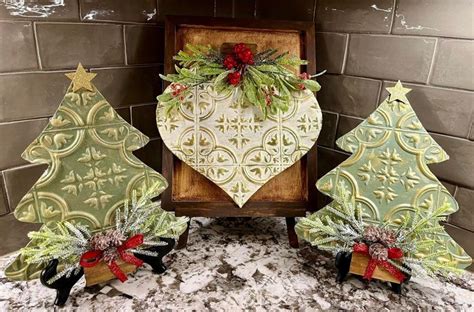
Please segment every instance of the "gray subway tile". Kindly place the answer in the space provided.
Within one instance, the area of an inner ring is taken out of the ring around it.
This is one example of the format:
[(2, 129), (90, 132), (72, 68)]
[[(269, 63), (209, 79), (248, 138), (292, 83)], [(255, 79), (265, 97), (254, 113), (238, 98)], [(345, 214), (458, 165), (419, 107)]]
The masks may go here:
[(345, 73), (350, 75), (354, 75), (377, 78), (399, 80), (410, 82), (426, 82), (428, 78), (436, 41), (436, 39), (430, 38), (375, 35), (367, 35), (355, 34), (350, 36), (348, 55)]
[[(314, 5), (316, 0), (292, 0), (291, 4), (285, 1), (263, 0), (257, 0), (256, 9), (256, 13), (258, 18), (266, 19), (289, 20), (296, 20), (313, 21), (314, 9)], [(238, 6), (238, 1), (234, 4)]]
[(9, 205), (13, 211), (17, 205), (23, 197), (31, 188), (38, 180), (42, 174), (43, 174), (47, 167), (46, 165), (34, 165), (30, 166), (26, 166), (5, 170), (4, 173)]
[(446, 152), (449, 155), (450, 159), (444, 162), (430, 165), (430, 168), (437, 177), (454, 184), (464, 186), (470, 188), (474, 188), (474, 142), (466, 139), (463, 139), (430, 133), (433, 138)]
[(323, 147), (318, 147), (318, 178), (323, 176), (331, 170), (338, 166), (350, 156), (345, 153), (331, 149)]
[(164, 51), (164, 29), (161, 27), (134, 25), (125, 25), (125, 38), (128, 64), (163, 63)]
[(133, 126), (142, 132), (146, 135), (151, 138), (160, 136), (157, 128), (156, 119), (156, 104), (151, 104), (149, 105), (144, 105), (136, 106), (132, 107), (132, 122)]
[(16, 22), (12, 21), (0, 21), (0, 72), (30, 70), (37, 69), (38, 67), (33, 31), (33, 27), (31, 22), (21, 21)]
[(472, 24), (474, 8), (474, 2), (471, 0), (431, 0), (427, 1), (411, 0), (398, 0), (395, 18), (392, 32), (396, 34), (408, 34), (438, 36), (465, 38), (474, 38), (474, 28)]
[(57, 21), (79, 21), (79, 15), (78, 0), (67, 0), (61, 1), (49, 0), (33, 1), (0, 1), (0, 19), (12, 19), (19, 20), (23, 19)]
[(0, 123), (0, 140), (3, 146), (2, 151), (0, 154), (0, 169), (4, 169), (27, 163), (26, 161), (21, 158), (21, 155), (28, 145), (37, 137), (38, 137), (47, 124), (48, 119), (37, 119), (25, 121), (2, 123)]
[(85, 67), (95, 66), (107, 66), (124, 64), (124, 52), (122, 26), (118, 25), (76, 24), (58, 24), (40, 23), (36, 25), (39, 45), (39, 50), (41, 61), (43, 68), (50, 69), (75, 68), (80, 61)]
[(59, 105), (64, 96), (70, 81), (64, 74), (66, 72), (38, 72), (34, 73), (28, 73), (0, 75), (0, 122), (39, 117), (43, 117), (52, 115)]
[(324, 75), (318, 78), (322, 88), (318, 95), (318, 100), (324, 110), (360, 117), (368, 117), (377, 107), (380, 89), (382, 82), (377, 80), (362, 78), (339, 75)]
[(163, 171), (162, 170), (162, 139), (151, 139), (144, 147), (133, 152), (133, 154), (150, 167), (159, 172)]
[(459, 211), (449, 216), (449, 223), (453, 224), (468, 230), (474, 232), (474, 205), (473, 207), (474, 199), (474, 190), (461, 187), (459, 187), (456, 195), (456, 199), (459, 205)]
[[(474, 116), (474, 93), (467, 91), (448, 89), (436, 87), (411, 84), (408, 83), (403, 86), (412, 89), (407, 96), (414, 110), (425, 128), (429, 131), (466, 138), (468, 136), (472, 121), (472, 116)], [(389, 95), (385, 88), (394, 86), (394, 82), (384, 82), (382, 90), (381, 98), (384, 99)]]
[(163, 22), (165, 15), (176, 15), (199, 16), (214, 16), (214, 0), (202, 0), (198, 1), (192, 0), (158, 0), (158, 20)]
[(141, 23), (149, 22), (151, 23), (156, 22), (157, 8), (156, 0), (132, 0), (134, 1), (126, 0), (79, 0), (81, 8), (81, 17), (83, 21), (115, 21), (138, 22), (143, 22)]
[(342, 73), (345, 54), (347, 39), (348, 41), (348, 35), (344, 34), (332, 33), (316, 33), (316, 63), (318, 71), (327, 70), (328, 73)]
[(382, 33), (389, 33), (391, 24), (393, 8), (393, 0), (318, 0), (315, 20), (317, 31), (353, 32)]
[(98, 89), (105, 97), (111, 105), (115, 107), (122, 106), (128, 106), (133, 104), (150, 103), (156, 101), (156, 96), (161, 93), (161, 82), (158, 74), (163, 72), (161, 66), (153, 66), (149, 67), (134, 67), (120, 68), (98, 69), (91, 70), (98, 74), (93, 81)]
[(9, 207), (6, 195), (6, 191), (4, 185), (3, 175), (4, 174), (0, 173), (0, 218), (3, 214), (4, 215), (9, 212)]
[(336, 134), (336, 139), (337, 139), (346, 134), (358, 126), (364, 119), (360, 118), (343, 115), (339, 115), (339, 121)]
[(13, 252), (21, 248), (25, 247), (30, 240), (27, 236), (28, 232), (38, 230), (42, 224), (36, 224), (21, 222), (16, 219), (13, 214), (9, 214), (4, 216), (0, 217), (0, 237), (2, 237), (2, 242), (0, 245), (0, 255), (2, 255)]
[[(474, 244), (472, 243), (474, 240), (474, 232), (463, 229), (449, 224), (444, 224), (445, 229), (450, 236), (464, 249), (467, 254), (474, 258)], [(474, 271), (474, 264), (472, 264), (466, 269), (470, 271)]]
[(431, 83), (435, 85), (459, 88), (474, 90), (474, 41), (470, 40), (439, 39), (438, 49), (434, 65), (431, 79)]
[(336, 138), (336, 133), (338, 118), (338, 114), (330, 112), (322, 112), (323, 121), (323, 125), (319, 136), (317, 141), (318, 145), (329, 147), (334, 147), (334, 143)]

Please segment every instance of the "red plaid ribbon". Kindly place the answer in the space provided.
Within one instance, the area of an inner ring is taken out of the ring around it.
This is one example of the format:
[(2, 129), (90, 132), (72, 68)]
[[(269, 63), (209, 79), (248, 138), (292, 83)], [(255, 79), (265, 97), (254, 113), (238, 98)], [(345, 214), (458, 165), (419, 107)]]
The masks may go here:
[[(138, 267), (143, 265), (143, 261), (134, 256), (132, 253), (129, 253), (125, 250), (140, 246), (143, 242), (143, 234), (137, 234), (124, 242), (121, 246), (117, 247), (117, 252), (119, 256), (122, 260), (126, 262), (134, 265)], [(80, 261), (80, 265), (87, 268), (96, 266), (102, 259), (103, 255), (103, 251), (99, 250), (92, 250), (84, 253), (81, 257)], [(107, 264), (111, 272), (122, 282), (126, 281), (127, 277), (125, 273), (121, 270), (119, 266), (115, 261), (111, 261), (111, 262)]]
[[(404, 274), (394, 266), (385, 260), (378, 260), (370, 257), (369, 251), (369, 246), (364, 243), (359, 243), (354, 245), (353, 252), (363, 254), (369, 256), (370, 258), (369, 262), (366, 268), (363, 278), (369, 280), (371, 280), (376, 267), (381, 266), (400, 282), (402, 282), (406, 278)], [(403, 256), (403, 251), (398, 248), (388, 248), (388, 259), (401, 259)]]

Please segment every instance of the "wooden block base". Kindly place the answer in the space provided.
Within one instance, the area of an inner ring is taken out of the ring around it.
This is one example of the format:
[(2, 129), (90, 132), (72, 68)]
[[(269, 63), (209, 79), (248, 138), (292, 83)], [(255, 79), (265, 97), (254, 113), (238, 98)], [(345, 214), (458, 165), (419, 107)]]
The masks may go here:
[[(113, 279), (116, 279), (116, 277), (110, 270), (106, 263), (102, 262), (93, 267), (88, 268), (84, 268), (84, 273), (86, 280), (86, 286), (90, 286), (106, 282)], [(127, 263), (119, 259), (116, 261), (119, 266), (124, 273), (127, 274), (134, 272), (138, 269), (135, 265)]]
[[(369, 256), (359, 253), (353, 253), (349, 272), (358, 275), (363, 276), (370, 259)], [(373, 274), (373, 278), (388, 282), (400, 284), (401, 283), (388, 272), (384, 268), (377, 266)]]

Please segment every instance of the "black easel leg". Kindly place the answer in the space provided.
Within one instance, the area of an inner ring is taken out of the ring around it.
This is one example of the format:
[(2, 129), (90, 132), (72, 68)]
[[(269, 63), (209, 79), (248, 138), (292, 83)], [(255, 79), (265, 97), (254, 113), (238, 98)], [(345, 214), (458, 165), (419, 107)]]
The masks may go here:
[(288, 217), (284, 218), (286, 219), (287, 230), (289, 242), (290, 247), (295, 248), (299, 248), (299, 244), (297, 235), (295, 231), (295, 223), (296, 225), (295, 218), (293, 217)]
[(160, 246), (156, 246), (146, 249), (152, 251), (157, 252), (159, 255), (156, 257), (140, 254), (135, 254), (135, 256), (151, 266), (154, 273), (160, 274), (165, 272), (167, 268), (162, 261), (163, 257), (173, 250), (175, 244), (175, 240), (170, 238), (162, 238), (161, 240), (166, 242), (168, 245)]
[(40, 275), (40, 280), (42, 284), (46, 287), (56, 290), (56, 298), (54, 304), (57, 306), (64, 306), (70, 294), (72, 288), (83, 275), (83, 271), (82, 267), (77, 274), (72, 273), (69, 277), (64, 276), (50, 284), (49, 285), (47, 281), (53, 277), (57, 272), (57, 268), (59, 261), (53, 258), (43, 270)]
[(338, 269), (338, 273), (336, 279), (337, 283), (342, 283), (348, 274), (350, 269), (350, 265), (352, 257), (352, 253), (344, 252), (340, 252), (336, 255), (335, 264), (336, 268)]
[(391, 288), (394, 293), (401, 295), (402, 291), (402, 284), (392, 283), (391, 284)]

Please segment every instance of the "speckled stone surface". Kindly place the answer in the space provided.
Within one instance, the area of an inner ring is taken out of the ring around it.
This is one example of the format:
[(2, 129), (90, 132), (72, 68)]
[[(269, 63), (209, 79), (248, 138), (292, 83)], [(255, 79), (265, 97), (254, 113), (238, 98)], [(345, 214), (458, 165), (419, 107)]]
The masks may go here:
[[(84, 289), (84, 279), (76, 285), (64, 310), (94, 311), (193, 310), (240, 311), (291, 310), (304, 311), (337, 310), (343, 309), (363, 311), (413, 310), (474, 311), (474, 275), (470, 274), (441, 281), (430, 278), (413, 278), (405, 288), (403, 296), (395, 295), (385, 284), (378, 282), (367, 284), (353, 276), (340, 285), (335, 282), (335, 270), (332, 258), (317, 251), (304, 243), (299, 250), (289, 248), (283, 219), (272, 218), (244, 219), (216, 219), (194, 218), (187, 249), (174, 251), (165, 259), (170, 269), (162, 275), (154, 275), (146, 268), (137, 272), (124, 283), (114, 281), (107, 285)], [(51, 310), (55, 292), (41, 286), (40, 281), (22, 282), (12, 282), (5, 279), (1, 272), (0, 283), (0, 311), (13, 310)], [(0, 258), (0, 269), (4, 268), (9, 260), (13, 259), (13, 255)]]

